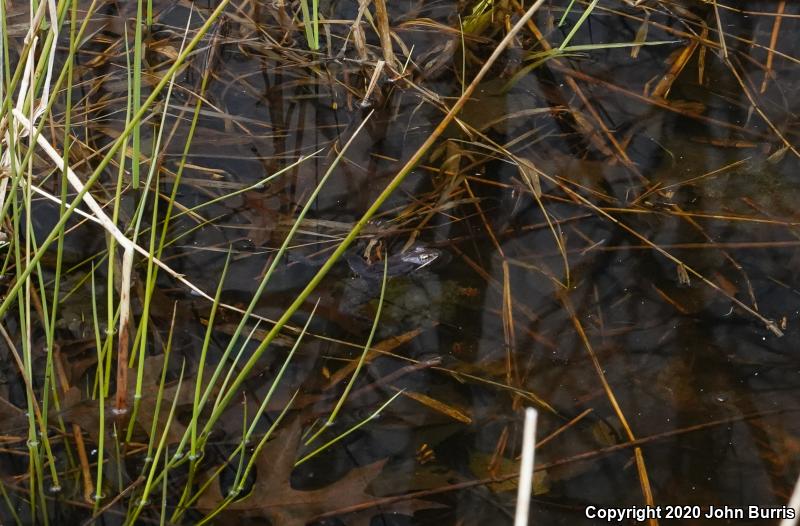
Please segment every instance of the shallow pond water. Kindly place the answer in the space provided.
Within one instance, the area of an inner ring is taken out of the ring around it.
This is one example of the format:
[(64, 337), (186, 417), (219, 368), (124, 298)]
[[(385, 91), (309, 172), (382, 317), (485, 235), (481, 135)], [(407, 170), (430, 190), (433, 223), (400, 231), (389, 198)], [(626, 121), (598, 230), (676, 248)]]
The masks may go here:
[[(237, 497), (214, 521), (247, 524), (513, 524), (523, 407), (540, 410), (531, 524), (599, 524), (585, 515), (588, 508), (657, 505), (781, 507), (787, 503), (800, 469), (800, 358), (797, 354), (800, 316), (800, 161), (798, 151), (798, 8), (789, 2), (765, 1), (722, 4), (602, 1), (575, 34), (571, 50), (532, 69), (545, 40), (556, 47), (588, 6), (578, 1), (558, 27), (569, 2), (547, 2), (492, 68), (460, 115), (367, 224), (355, 244), (305, 299), (241, 385), (241, 392), (212, 430), (195, 486), (209, 482), (179, 521), (193, 524), (221, 504), (236, 477), (236, 462), (216, 473), (229, 458), (310, 315), (309, 327), (258, 428), (259, 438), (298, 392)], [(254, 339), (240, 346), (244, 361), (295, 299), (404, 163), (428, 137), (520, 14), (516, 0), (491, 2), (476, 31), (461, 38), (458, 18), (473, 22), (480, 2), (388, 2), (398, 64), (383, 70), (368, 98), (364, 98), (381, 49), (371, 18), (362, 24), (368, 56), (359, 58), (351, 31), (358, 2), (322, 1), (321, 50), (312, 54), (296, 21), (283, 28), (278, 2), (233, 2), (179, 75), (166, 124), (170, 139), (159, 151), (161, 194), (171, 194), (203, 74), (210, 76), (176, 200), (184, 210), (233, 192), (237, 194), (173, 220), (163, 262), (212, 297), (229, 258), (219, 298), (227, 305), (217, 313), (203, 374), (199, 360), (212, 303), (162, 272), (150, 303), (144, 405), (130, 445), (147, 443), (173, 308), (177, 304), (162, 425), (172, 399), (178, 400), (166, 447), (176, 448), (191, 419), (194, 385), (205, 386), (285, 236), (329, 167), (336, 166), (298, 228), (244, 328)], [(89, 393), (94, 351), (89, 273), (107, 245), (95, 225), (82, 224), (65, 236), (65, 274), (57, 333), (73, 392), (60, 416), (83, 429), (89, 449), (110, 430), (97, 428), (97, 403)], [(101, 149), (125, 128), (126, 80), (123, 27), (131, 38), (135, 4), (111, 2), (94, 14), (93, 31), (75, 62), (82, 124), (73, 131), (85, 151)], [(155, 23), (144, 39), (148, 91), (178, 49), (190, 9), (195, 29), (214, 2), (155, 2)], [(110, 472), (102, 524), (121, 524), (129, 505), (108, 500), (128, 486), (136, 493), (145, 456), (133, 452), (119, 462), (107, 451)], [(77, 475), (69, 475), (61, 492), (45, 504), (54, 522), (90, 518)], [(14, 444), (0, 462), (13, 506), (26, 519), (25, 469)], [(381, 311), (369, 353), (339, 417), (324, 428)], [(308, 461), (293, 467), (316, 447), (305, 442), (323, 427), (317, 446), (357, 425), (401, 392), (379, 415)], [(172, 514), (189, 478), (184, 465), (170, 472), (164, 507)], [(1, 393), (8, 406), (24, 407), (24, 386), (8, 364)], [(134, 318), (141, 319), (147, 259), (135, 260)], [(42, 203), (33, 223), (43, 238), (56, 222), (58, 208)], [(431, 264), (393, 265), (419, 247), (445, 255)], [(25, 418), (9, 409), (3, 434), (24, 436)], [(159, 488), (139, 520), (155, 523), (162, 515)], [(120, 221), (132, 217), (138, 193), (126, 187)], [(61, 442), (57, 449), (59, 468), (68, 474), (74, 462)], [(143, 127), (142, 143), (152, 149), (158, 116)], [(116, 175), (110, 170), (98, 198), (113, 196)], [(105, 298), (107, 277), (99, 268), (96, 295)], [(381, 302), (383, 257), (392, 265)], [(285, 2), (289, 19), (301, 16), (300, 3)], [(775, 42), (771, 43), (778, 8), (785, 10)], [(747, 518), (717, 524), (778, 524)], [(44, 277), (53, 279), (54, 258), (45, 258)], [(609, 43), (641, 43), (644, 34), (649, 46), (603, 47)], [(249, 187), (288, 167), (283, 174), (255, 188)], [(704, 519), (686, 518), (669, 523), (704, 524)], [(230, 355), (222, 370), (239, 370)], [(184, 391), (175, 387), (183, 365)], [(334, 159), (352, 137), (341, 162)]]

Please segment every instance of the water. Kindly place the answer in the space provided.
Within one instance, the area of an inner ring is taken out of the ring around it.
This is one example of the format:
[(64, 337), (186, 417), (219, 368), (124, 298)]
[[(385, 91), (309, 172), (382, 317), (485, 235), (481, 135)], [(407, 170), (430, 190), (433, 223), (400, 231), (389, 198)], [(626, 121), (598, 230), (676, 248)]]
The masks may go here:
[[(431, 247), (449, 255), (448, 261), (391, 275), (374, 342), (383, 353), (370, 354), (343, 411), (314, 447), (304, 446), (334, 406), (369, 335), (378, 307), (380, 279), (366, 279), (340, 260), (290, 321), (301, 327), (319, 300), (307, 335), (259, 425), (255, 444), (297, 389), (293, 408), (263, 448), (243, 492), (219, 520), (269, 521), (273, 524), (512, 524), (515, 484), (502, 478), (517, 471), (524, 405), (540, 409), (538, 440), (560, 433), (538, 449), (532, 521), (538, 524), (596, 524), (584, 516), (587, 506), (625, 507), (645, 504), (629, 433), (638, 441), (656, 505), (784, 506), (798, 474), (800, 365), (795, 353), (798, 335), (798, 157), (783, 147), (797, 141), (796, 18), (783, 18), (775, 56), (764, 94), (759, 94), (774, 17), (719, 7), (731, 62), (759, 103), (756, 111), (715, 45), (698, 47), (663, 99), (648, 95), (705, 21), (711, 43), (718, 42), (713, 8), (654, 2), (640, 9), (603, 1), (571, 45), (633, 41), (647, 12), (651, 45), (632, 58), (630, 48), (580, 50), (510, 82), (536, 47), (528, 31), (498, 63), (462, 112), (463, 121), (484, 136), (453, 126), (384, 205), (358, 242), (383, 241), (395, 255), (405, 247)], [(199, 210), (209, 224), (184, 216), (171, 228), (178, 239), (161, 259), (212, 296), (228, 253), (233, 248), (221, 300), (244, 309), (297, 213), (344, 144), (369, 113), (358, 105), (374, 68), (324, 50), (310, 60), (300, 31), (282, 45), (270, 4), (255, 1), (222, 25), (203, 113), (199, 121), (178, 201), (187, 208), (256, 183), (304, 155), (322, 152), (267, 184)], [(451, 2), (410, 2), (389, 6), (393, 27), (414, 59), (409, 79), (426, 92), (389, 75), (381, 76), (370, 108), (375, 111), (316, 200), (254, 313), (267, 319), (279, 318), (338, 243), (444, 115), (434, 99), (450, 104), (461, 94), (461, 39), (446, 31), (471, 10)], [(161, 275), (149, 316), (165, 338), (176, 300), (178, 308), (170, 381), (185, 359), (189, 380), (178, 406), (177, 426), (187, 423), (210, 302)], [(124, 126), (124, 56), (115, 55), (77, 74), (96, 81), (89, 117), (98, 121), (97, 147)], [(91, 332), (87, 289), (63, 305), (62, 349), (75, 349), (73, 385), (86, 380), (89, 367), (77, 358)], [(287, 331), (244, 383), (248, 420), (255, 414), (296, 335)], [(178, 45), (188, 6), (161, 3), (157, 27), (147, 40), (149, 65), (165, 61), (163, 43)], [(233, 453), (242, 432), (241, 404), (234, 403), (211, 434), (206, 476)], [(180, 76), (168, 126), (190, 115), (204, 57), (202, 52)], [(233, 485), (241, 457), (234, 456), (222, 482), (212, 485), (184, 517), (190, 523), (213, 509)], [(340, 49), (356, 14), (353, 2), (325, 3), (334, 50)], [(505, 31), (499, 24), (468, 40), (467, 82)], [(556, 2), (533, 20), (556, 46), (584, 8), (578, 5), (562, 31), (555, 27), (567, 2)], [(93, 227), (81, 226), (66, 247), (70, 265), (98, 252), (101, 244)], [(162, 192), (168, 195), (188, 128), (182, 124), (164, 150)], [(294, 461), (365, 419), (401, 389), (406, 392), (367, 424), (295, 470)], [(208, 363), (216, 364), (240, 315), (223, 309), (212, 339)], [(516, 160), (522, 158), (542, 172), (540, 203)], [(104, 35), (119, 38), (123, 18), (108, 5)], [(170, 498), (178, 496), (187, 477), (185, 464), (169, 476)], [(751, 12), (775, 12), (777, 2), (746, 2)], [(20, 406), (22, 387), (7, 383), (5, 397)], [(114, 474), (130, 484), (139, 473), (124, 464)], [(158, 383), (161, 361), (148, 362), (149, 386)], [(146, 507), (149, 518), (159, 515), (160, 493)], [(42, 230), (53, 222), (52, 209), (36, 218)], [(90, 429), (96, 413), (71, 418)], [(141, 422), (136, 440), (146, 440), (149, 427)], [(18, 466), (7, 458), (6, 474), (19, 474)], [(64, 498), (81, 492), (65, 483)]]

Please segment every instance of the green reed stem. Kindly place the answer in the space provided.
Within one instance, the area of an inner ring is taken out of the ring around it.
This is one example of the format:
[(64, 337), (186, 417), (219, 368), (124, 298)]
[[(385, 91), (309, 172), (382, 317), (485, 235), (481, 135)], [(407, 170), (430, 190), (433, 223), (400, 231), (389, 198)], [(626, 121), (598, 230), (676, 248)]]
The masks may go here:
[(388, 258), (384, 258), (384, 267), (381, 288), (376, 312), (368, 338), (351, 377), (336, 405), (329, 416), (325, 424), (311, 437), (305, 443), (306, 447), (328, 428), (333, 425), (340, 411), (353, 387), (364, 364), (376, 333), (384, 303), (388, 271)]
[(380, 406), (377, 410), (354, 426), (303, 457), (295, 463), (295, 467), (297, 467), (348, 436), (379, 416), (381, 412), (393, 402), (404, 391), (399, 391)]
[(204, 429), (204, 433), (208, 433), (234, 397), (236, 392), (255, 367), (265, 350), (294, 314), (299, 309), (370, 220), (388, 198), (400, 185), (422, 159), (464, 106), (482, 80), (503, 51), (513, 40), (516, 35), (545, 1), (537, 0), (516, 23), (496, 48), (467, 88), (439, 124), (384, 189), (314, 276), (276, 322), (253, 353), (221, 400), (217, 408), (212, 414)]
[[(186, 59), (231, 0), (222, 0), (216, 9), (212, 12), (181, 54), (177, 58), (173, 64), (155, 87), (138, 112), (115, 141), (87, 180), (84, 187), (74, 198), (42, 244), (40, 249), (29, 262), (32, 265), (38, 262), (55, 239), (59, 230), (66, 222), (87, 193), (93, 186), (105, 169), (113, 156), (119, 151), (125, 138), (130, 135), (134, 126), (142, 119), (144, 115), (174, 74)], [(33, 270), (33, 266), (27, 266), (20, 274), (17, 281), (11, 286), (6, 296), (0, 304), (0, 318), (6, 313), (22, 285), (22, 281), (27, 278)], [(31, 149), (27, 155), (32, 155)]]

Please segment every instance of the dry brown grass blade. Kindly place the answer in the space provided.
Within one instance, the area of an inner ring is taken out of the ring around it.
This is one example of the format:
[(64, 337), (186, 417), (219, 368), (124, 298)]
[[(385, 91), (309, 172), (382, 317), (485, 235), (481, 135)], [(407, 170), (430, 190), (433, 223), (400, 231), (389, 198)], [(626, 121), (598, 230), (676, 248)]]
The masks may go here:
[[(422, 218), (416, 224), (403, 247), (402, 252), (410, 249), (422, 231), (438, 213), (443, 213), (445, 209), (454, 204), (459, 192), (458, 188), (464, 179), (460, 169), (462, 153), (460, 146), (454, 141), (446, 141), (445, 149), (447, 157), (444, 162), (442, 172), (446, 178), (441, 190), (435, 203), (423, 204), (428, 210)], [(475, 206), (481, 211), (478, 199), (467, 188), (470, 198), (475, 201)], [(484, 221), (488, 232), (492, 235), (488, 221)]]
[(519, 385), (516, 364), (516, 341), (514, 320), (513, 313), (513, 301), (511, 289), (509, 264), (504, 258), (502, 263), (503, 281), (502, 321), (506, 354), (506, 382), (510, 385)]
[(122, 280), (120, 288), (120, 310), (118, 343), (116, 385), (115, 408), (119, 415), (127, 411), (129, 352), (131, 318), (130, 305), (130, 297), (134, 250), (126, 248), (123, 254), (122, 265)]
[[(472, 424), (472, 419), (465, 411), (421, 393), (407, 390), (403, 390), (402, 395), (419, 403), (456, 421), (467, 425)], [(396, 392), (400, 390), (393, 387)]]
[(783, 332), (779, 328), (774, 321), (768, 319), (738, 299), (734, 297), (722, 288), (688, 265), (662, 248), (634, 229), (611, 215), (607, 212), (592, 203), (579, 194), (573, 191), (566, 186), (557, 182), (557, 180), (543, 173), (548, 179), (557, 184), (567, 193), (586, 206), (595, 211), (667, 258), (677, 264), (684, 265), (688, 273), (694, 276), (713, 289), (727, 298), (733, 303), (760, 321), (768, 329), (777, 336), (782, 336)]
[[(547, 277), (554, 280), (558, 285), (568, 288), (570, 284), (570, 275), (569, 262), (566, 247), (557, 222), (552, 219), (542, 201), (541, 183), (538, 170), (532, 162), (513, 154), (503, 146), (498, 144), (479, 130), (469, 127), (469, 131), (478, 136), (485, 142), (485, 146), (499, 155), (506, 158), (516, 165), (523, 180), (529, 188), (532, 195), (543, 215), (561, 256), (564, 267), (564, 284), (550, 273), (541, 271)], [(490, 225), (469, 184), (469, 179), (465, 179), (465, 186), (471, 198), (476, 199), (476, 209), (494, 246), (502, 258), (506, 261), (506, 256)]]
[(682, 261), (629, 226), (611, 215), (607, 210), (613, 210), (621, 212), (627, 212), (642, 213), (642, 210), (622, 209), (604, 209), (597, 206), (570, 188), (558, 179), (541, 172), (540, 175), (558, 186), (573, 199), (576, 203), (580, 203), (604, 217), (641, 241), (647, 246), (657, 251), (678, 265), (683, 265), (687, 272), (699, 279), (704, 283), (727, 298), (733, 303), (763, 323), (767, 329), (777, 336), (782, 336), (783, 333), (774, 321), (766, 318), (756, 311), (736, 298), (719, 286)]
[[(122, 284), (120, 294), (120, 313), (117, 362), (116, 392), (115, 401), (116, 410), (122, 415), (127, 409), (128, 347), (129, 342), (130, 306), (130, 290), (132, 269), (135, 244), (123, 234), (90, 193), (85, 193), (82, 200), (92, 212), (94, 218), (124, 249), (122, 272)], [(77, 193), (84, 189), (83, 183), (75, 173), (72, 168), (66, 165), (63, 158), (43, 135), (36, 133), (35, 142), (47, 155), (50, 159), (65, 175), (70, 184)], [(15, 109), (13, 113), (17, 123), (29, 133), (33, 134), (35, 131), (31, 122), (19, 111)]]
[[(412, 364), (415, 368), (428, 367), (432, 370), (463, 380), (467, 380), (517, 394), (536, 403), (541, 407), (552, 413), (557, 414), (554, 408), (542, 398), (534, 392), (471, 374), (417, 360), (392, 352), (393, 349), (416, 337), (423, 329), (415, 329), (397, 337), (385, 340), (387, 347), (379, 348), (380, 343), (372, 347), (370, 351), (375, 351), (379, 354), (391, 357)], [(315, 333), (305, 332), (309, 336), (354, 349), (363, 349), (363, 345)], [(555, 349), (555, 344), (534, 333), (527, 331), (531, 337), (549, 349)], [(259, 329), (252, 330), (254, 338), (262, 340), (266, 337), (267, 331)], [(223, 324), (218, 329), (232, 335), (236, 326), (229, 324)], [(243, 314), (244, 311), (233, 306), (220, 304), (220, 306)], [(263, 321), (274, 323), (272, 320), (254, 314), (250, 317)], [(299, 333), (302, 329), (298, 327), (286, 325), (288, 331)], [(349, 375), (355, 365), (354, 360), (347, 370)], [(325, 389), (329, 389), (335, 386), (331, 381)], [(367, 355), (367, 359), (374, 359), (374, 356)], [(525, 306), (518, 306), (519, 309)]]
[(564, 282), (558, 281), (558, 284), (563, 288), (568, 289), (571, 285), (571, 279), (568, 254), (560, 228), (557, 223), (552, 220), (543, 203), (541, 197), (533, 193), (533, 196), (547, 223), (563, 263), (564, 269)]
[[(94, 485), (92, 478), (90, 466), (81, 428), (77, 423), (72, 423), (71, 426), (80, 464), (80, 468), (83, 485), (83, 495), (84, 501), (90, 504), (94, 504)], [(62, 394), (66, 394), (70, 388), (64, 365), (64, 360), (59, 348), (57, 346), (54, 350), (54, 358), (53, 360)]]
[[(509, 433), (509, 424), (504, 425), (496, 443), (494, 451), (485, 470), (494, 477), (496, 477), (505, 460), (505, 451), (508, 445)], [(512, 407), (515, 411), (518, 409), (516, 400)]]
[(673, 298), (666, 292), (661, 289), (654, 284), (651, 284), (656, 293), (667, 303), (671, 305), (674, 309), (682, 315), (689, 315), (690, 311), (677, 301)]
[(114, 507), (119, 502), (126, 497), (146, 481), (146, 477), (140, 476), (132, 482), (124, 489), (116, 495), (100, 508), (95, 511), (92, 516), (83, 523), (82, 526), (88, 526), (96, 523), (96, 520)]
[(800, 158), (800, 153), (794, 146), (777, 127), (767, 115), (763, 111), (758, 104), (753, 95), (734, 65), (730, 61), (726, 61), (727, 66), (736, 79), (743, 92), (755, 110), (777, 137), (781, 140), (785, 147), (789, 149), (796, 157)]
[[(361, 21), (365, 11), (368, 7), (369, 0), (359, 0), (359, 10), (351, 26), (351, 32), (353, 39), (353, 44), (360, 60), (367, 61), (369, 57), (368, 51), (367, 50), (366, 37), (361, 26)], [(339, 54), (343, 55), (346, 50), (347, 42), (346, 40)]]
[[(502, 283), (500, 283), (476, 262), (468, 256), (456, 246), (452, 246), (453, 251), (463, 259), (466, 264), (471, 268), (496, 291), (502, 294)], [(531, 339), (551, 350), (557, 349), (557, 343), (550, 339), (540, 334), (523, 327), (523, 329)], [(527, 306), (517, 301), (512, 298), (512, 303), (515, 309), (522, 313), (529, 321), (534, 322), (539, 320), (539, 316)], [(540, 269), (527, 266), (525, 268), (531, 268), (540, 272), (546, 277), (551, 280), (558, 286), (560, 282)], [(509, 263), (517, 265), (519, 264), (515, 259), (508, 259)]]
[[(614, 394), (596, 355), (571, 302), (567, 293), (558, 290), (558, 295), (574, 326), (589, 356), (608, 399), (630, 442), (635, 441), (636, 438)], [(654, 507), (654, 501), (644, 458), (640, 447), (635, 447), (634, 454), (641, 487), (646, 505)], [(655, 526), (659, 523), (654, 518), (650, 518), (648, 523)]]
[(672, 105), (662, 99), (647, 97), (617, 85), (576, 70), (551, 63), (553, 67), (568, 76), (585, 81), (585, 82), (602, 86), (607, 89), (624, 95), (639, 101), (707, 124), (711, 126), (732, 130), (752, 136), (760, 136), (761, 134), (757, 132), (729, 122), (716, 119), (688, 110), (679, 105)]
[[(586, 121), (582, 116), (580, 108), (572, 108), (577, 117), (576, 121), (588, 140), (603, 153), (608, 156), (613, 156), (641, 181), (648, 183), (646, 178), (632, 161), (614, 134), (609, 130), (600, 114), (582, 89), (572, 77), (566, 76), (564, 80), (568, 86), (582, 102), (584, 108), (590, 115), (602, 134), (611, 146), (611, 150), (600, 138), (599, 133), (587, 126), (581, 126), (580, 123)], [(550, 51), (552, 47), (533, 21), (528, 21), (528, 27), (545, 51)], [(557, 67), (562, 65), (558, 59), (553, 59), (548, 62)], [(523, 9), (517, 0), (513, 0), (518, 11)]]
[(769, 46), (770, 50), (768, 51), (764, 75), (760, 89), (760, 93), (765, 93), (769, 79), (772, 74), (772, 66), (774, 57), (774, 53), (772, 50), (776, 48), (782, 20), (785, 9), (786, 0), (780, 0), (776, 8), (775, 18), (773, 24)]
[[(725, 259), (730, 263), (732, 267), (738, 271), (747, 287), (753, 309), (758, 310), (758, 304), (751, 281), (743, 266), (739, 264), (727, 250), (720, 248), (720, 251)], [(714, 240), (699, 223), (689, 216), (684, 215), (683, 220), (690, 224), (696, 230), (706, 239), (708, 243), (713, 244)], [(672, 206), (679, 212), (684, 212), (677, 204)], [(682, 264), (679, 268), (683, 268), (685, 273), (685, 269)]]
[(537, 448), (540, 448), (554, 439), (575, 425), (588, 415), (593, 412), (593, 408), (588, 408), (548, 435), (537, 442)]
[[(640, 25), (636, 33), (634, 40), (635, 43), (640, 44), (644, 43), (646, 41), (649, 29), (649, 25), (650, 11), (646, 11), (643, 20)], [(633, 59), (637, 59), (642, 47), (641, 45), (637, 45), (631, 49), (630, 57)]]
[[(570, 103), (568, 106), (571, 113), (576, 116), (575, 121), (576, 126), (583, 135), (597, 150), (607, 156), (612, 156), (613, 152), (602, 139), (597, 131), (588, 126), (586, 119), (582, 118), (581, 109)], [(545, 51), (550, 51), (552, 48), (546, 38), (533, 21), (529, 21), (527, 27), (538, 41)], [(571, 77), (566, 77), (565, 82), (572, 92), (577, 95), (586, 106), (588, 100), (583, 93), (579, 85)], [(519, 13), (525, 10), (518, 0), (513, 0), (513, 4)], [(597, 114), (591, 111), (591, 104), (585, 107), (591, 112), (593, 117)], [(554, 59), (549, 62), (556, 65), (561, 61)]]
[[(423, 328), (417, 328), (399, 335), (391, 337), (372, 346), (369, 350), (364, 359), (364, 365), (370, 362), (379, 355), (390, 355), (397, 348), (413, 340), (423, 332)], [(351, 375), (357, 366), (358, 360), (355, 359), (350, 361), (344, 366), (332, 374), (324, 390), (328, 390), (337, 386)]]
[(370, 100), (379, 80), (384, 67), (387, 63), (383, 60), (378, 60), (376, 64), (372, 74), (364, 96), (361, 102), (362, 107), (368, 107), (371, 105)]
[(728, 61), (729, 57), (728, 50), (725, 39), (725, 33), (723, 30), (723, 26), (719, 12), (716, 0), (712, 0), (717, 26), (718, 35), (719, 39), (719, 43), (721, 50), (722, 56), (724, 61)]
[[(800, 246), (800, 240), (789, 240), (787, 241), (770, 241), (760, 242), (756, 241), (732, 242), (716, 242), (712, 243), (702, 242), (671, 243), (658, 245), (662, 248), (667, 249), (696, 250), (719, 249), (774, 249)], [(653, 250), (652, 246), (647, 244), (622, 244), (610, 246), (596, 246), (592, 250), (610, 251)], [(586, 250), (582, 248), (580, 249), (571, 249), (570, 253), (582, 252)], [(509, 260), (513, 265), (515, 260)]]
[(688, 63), (698, 46), (698, 41), (693, 40), (681, 51), (672, 64), (667, 72), (662, 77), (653, 89), (649, 96), (659, 98), (666, 98), (673, 84)]
[[(697, 65), (697, 79), (698, 85), (702, 86), (706, 84), (704, 82), (705, 76), (706, 62), (706, 58), (708, 54), (708, 47), (704, 45), (699, 48), (698, 54)], [(707, 35), (708, 29), (704, 27), (705, 34), (703, 35), (704, 39)]]
[[(590, 451), (559, 460), (537, 465), (534, 471), (539, 472), (565, 465), (597, 458), (605, 455), (659, 441), (737, 422), (781, 414), (799, 412), (800, 408), (790, 410), (778, 410), (748, 414), (717, 420), (649, 436), (638, 439), (634, 442), (627, 442), (596, 450)], [(488, 478), (457, 483), (438, 488), (413, 492), (401, 495), (379, 498), (370, 502), (329, 511), (313, 518), (317, 521), (380, 506), (387, 506), (391, 504), (417, 498), (424, 498), (432, 496), (486, 485), (511, 480), (518, 477), (520, 473), (513, 473), (495, 478)]]
[[(800, 222), (778, 219), (774, 219), (767, 217), (758, 217), (739, 215), (716, 213), (690, 212), (684, 211), (644, 208), (636, 208), (602, 207), (603, 211), (625, 214), (667, 214), (673, 216), (684, 216), (707, 219), (731, 222), (740, 222), (792, 227), (800, 225)], [(734, 242), (727, 242), (732, 246), (736, 243)], [(677, 246), (680, 244), (672, 244), (668, 246)]]
[(701, 180), (719, 175), (732, 169), (740, 167), (749, 161), (750, 157), (738, 160), (695, 177), (692, 177), (686, 180), (668, 185), (660, 186), (658, 182), (654, 187), (640, 195), (637, 199), (631, 202), (632, 207), (654, 192), (663, 192), (694, 183)]
[[(680, 20), (682, 23), (700, 28), (700, 34), (692, 32), (681, 31), (675, 27), (650, 20), (651, 25), (671, 35), (686, 39), (697, 39), (705, 47), (716, 49), (721, 48), (719, 43), (708, 38), (703, 33), (702, 29), (704, 22), (696, 17), (690, 17), (688, 16)], [(726, 38), (750, 47), (773, 53), (777, 56), (795, 64), (800, 64), (800, 57), (793, 56), (746, 38), (736, 35), (726, 34)], [(596, 10), (600, 11), (620, 17), (638, 21), (643, 19), (630, 13), (600, 4), (596, 6)], [(766, 16), (775, 16), (775, 13), (761, 13)], [(787, 18), (791, 16), (796, 17), (800, 15), (792, 15), (784, 14), (783, 16)], [(718, 4), (719, 7), (725, 7), (721, 4)], [(688, 10), (685, 14), (689, 14)]]
[(385, 0), (373, 0), (376, 14), (376, 22), (382, 49), (384, 60), (391, 68), (397, 69), (398, 62), (395, 56), (392, 45), (391, 28), (389, 22), (387, 9)]
[(470, 185), (468, 180), (464, 179), (464, 186), (470, 198), (474, 200), (476, 210), (484, 226), (484, 228), (492, 243), (501, 258), (505, 259), (505, 254), (500, 243), (494, 233), (494, 231), (477, 198)]

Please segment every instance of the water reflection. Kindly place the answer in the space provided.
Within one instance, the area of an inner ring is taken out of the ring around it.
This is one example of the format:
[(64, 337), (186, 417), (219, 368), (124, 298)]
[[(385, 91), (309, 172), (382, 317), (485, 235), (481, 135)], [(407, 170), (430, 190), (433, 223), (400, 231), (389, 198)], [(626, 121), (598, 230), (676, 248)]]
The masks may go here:
[[(605, 49), (584, 47), (518, 76), (545, 38), (554, 46), (567, 34), (556, 26), (564, 8), (553, 5), (536, 16), (535, 25), (503, 58), (438, 144), (385, 204), (353, 250), (344, 256), (290, 322), (298, 328), (317, 307), (306, 342), (263, 420), (272, 422), (296, 389), (300, 396), (247, 486), (253, 495), (232, 505), (225, 518), (266, 517), (276, 525), (354, 519), (369, 524), (510, 524), (514, 485), (503, 478), (517, 469), (521, 407), (534, 404), (541, 410), (539, 437), (561, 433), (539, 449), (534, 517), (541, 524), (585, 524), (584, 506), (642, 505), (644, 496), (631, 442), (638, 438), (656, 504), (783, 505), (797, 475), (799, 365), (794, 352), (797, 339), (798, 154), (794, 151), (797, 42), (789, 38), (798, 18), (785, 18), (779, 56), (765, 72), (766, 41), (773, 28), (775, 2), (748, 2), (749, 15), (722, 5), (728, 60), (723, 60), (712, 6), (655, 1), (637, 9), (623, 2), (599, 7), (571, 45), (634, 42), (645, 21), (652, 46)], [(360, 105), (375, 62), (327, 51), (310, 56), (296, 39), (278, 40), (276, 7), (253, 1), (218, 28), (208, 88), (178, 199), (186, 209), (255, 183), (306, 155), (314, 157), (265, 185), (204, 207), (200, 216), (185, 215), (172, 227), (178, 237), (162, 258), (203, 290), (214, 291), (228, 252), (233, 254), (221, 298), (237, 308), (247, 304), (304, 202), (369, 111)], [(468, 9), (450, 2), (410, 2), (389, 6), (399, 48), (410, 54), (408, 70), (383, 73), (369, 105), (373, 115), (317, 198), (254, 312), (265, 319), (278, 319), (406, 159), (427, 138), (470, 77), (505, 30), (502, 22), (461, 42), (454, 13)], [(391, 396), (405, 391), (384, 413), (308, 464), (292, 470), (308, 432), (330, 414), (377, 316), (383, 258), (392, 264), (374, 344), (346, 410), (325, 435), (328, 439), (362, 421)], [(99, 149), (124, 126), (124, 54), (79, 70), (82, 80), (94, 82), (86, 112), (99, 131), (82, 138)], [(165, 281), (158, 288), (153, 318), (166, 327), (173, 300), (181, 304), (176, 343), (194, 376), (210, 304)], [(297, 333), (289, 331), (246, 384), (248, 416), (256, 412)], [(147, 42), (151, 68), (165, 59), (157, 44), (174, 41), (189, 5), (168, 7)], [(335, 50), (347, 43), (358, 8), (354, 2), (330, 2), (326, 37)], [(65, 347), (83, 345), (87, 291), (64, 304)], [(185, 121), (203, 71), (200, 59), (183, 71), (171, 120)], [(225, 459), (242, 431), (239, 407), (226, 415), (214, 436), (214, 458)], [(179, 125), (163, 153), (162, 193), (169, 194), (188, 129)], [(71, 236), (65, 254), (75, 264), (98, 252), (94, 233), (82, 227)], [(211, 344), (210, 359), (219, 360), (239, 314), (225, 312)], [(104, 33), (121, 42), (123, 16), (110, 7), (101, 22)], [(223, 483), (198, 500), (196, 513), (212, 510), (229, 489)], [(419, 259), (419, 247), (449, 256), (435, 265)], [(378, 238), (385, 247), (365, 256), (364, 246)], [(43, 233), (52, 221), (46, 211), (36, 218)], [(142, 141), (152, 144), (155, 129), (147, 128)], [(690, 55), (684, 67), (673, 68), (682, 53)], [(514, 1), (501, 3), (511, 17)], [(243, 346), (245, 357), (258, 343)]]

